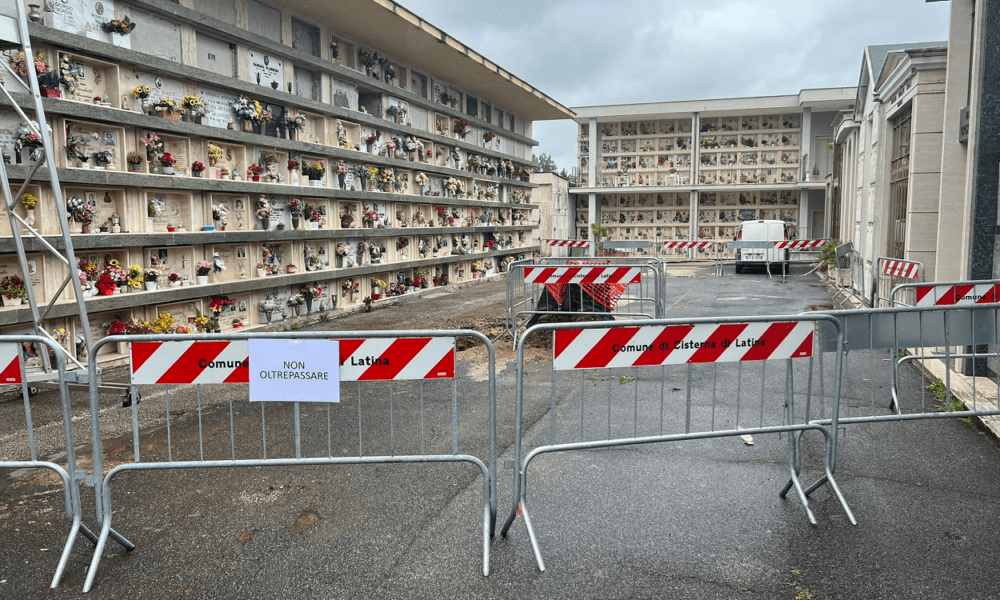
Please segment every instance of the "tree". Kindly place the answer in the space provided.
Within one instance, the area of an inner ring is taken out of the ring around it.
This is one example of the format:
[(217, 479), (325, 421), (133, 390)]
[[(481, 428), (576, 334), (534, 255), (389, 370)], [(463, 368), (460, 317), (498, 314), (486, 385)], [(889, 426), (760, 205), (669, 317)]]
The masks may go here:
[(533, 161), (535, 165), (532, 170), (533, 172), (538, 173), (557, 172), (558, 168), (554, 160), (550, 154), (543, 153), (539, 156), (533, 155)]

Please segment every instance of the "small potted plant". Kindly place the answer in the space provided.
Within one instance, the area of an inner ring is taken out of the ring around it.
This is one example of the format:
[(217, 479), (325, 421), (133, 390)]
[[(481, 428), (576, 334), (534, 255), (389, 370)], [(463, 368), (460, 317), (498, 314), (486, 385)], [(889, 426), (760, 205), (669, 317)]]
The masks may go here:
[(325, 168), (323, 164), (319, 162), (315, 162), (301, 166), (302, 173), (308, 177), (310, 182), (310, 186), (315, 187), (323, 187), (323, 179), (325, 172)]
[(141, 172), (145, 157), (144, 153), (137, 151), (129, 151), (126, 156), (126, 161), (128, 165), (128, 170), (131, 172)]
[(199, 261), (196, 265), (196, 271), (197, 281), (199, 285), (206, 285), (208, 282), (208, 278), (214, 265), (209, 261)]
[(178, 273), (174, 272), (169, 274), (167, 278), (172, 288), (173, 287), (177, 287), (181, 286), (183, 282), (182, 277)]
[(159, 117), (179, 121), (184, 111), (184, 109), (178, 106), (174, 100), (167, 98), (163, 98), (156, 100), (153, 104), (153, 109)]
[(268, 266), (264, 263), (258, 263), (256, 266), (257, 276), (262, 278), (267, 277), (268, 271)]
[(160, 173), (166, 175), (173, 175), (174, 171), (174, 167), (178, 161), (168, 152), (167, 152), (157, 157), (157, 159), (160, 164)]
[(18, 306), (22, 304), (26, 294), (26, 289), (24, 280), (19, 276), (15, 274), (3, 277), (0, 281), (0, 293), (2, 293), (4, 304), (6, 306)]
[(259, 182), (261, 176), (265, 171), (264, 167), (260, 165), (256, 164), (251, 164), (247, 170), (247, 175), (251, 180), (255, 182)]
[(200, 161), (196, 161), (192, 163), (191, 168), (193, 177), (197, 177), (198, 178), (202, 177), (202, 173), (204, 172), (206, 168), (204, 164)]
[(143, 274), (145, 285), (145, 289), (148, 291), (155, 291), (157, 288), (158, 281), (161, 275), (161, 271), (160, 268), (150, 267), (145, 269)]
[(25, 223), (30, 227), (34, 225), (35, 219), (35, 215), (34, 211), (39, 201), (35, 195), (26, 192), (21, 196), (20, 201), (26, 212)]

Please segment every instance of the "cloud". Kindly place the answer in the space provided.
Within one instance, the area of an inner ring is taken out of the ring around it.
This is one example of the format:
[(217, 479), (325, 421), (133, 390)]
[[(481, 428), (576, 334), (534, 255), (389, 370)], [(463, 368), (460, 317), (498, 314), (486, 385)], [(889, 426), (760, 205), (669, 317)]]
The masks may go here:
[[(865, 45), (947, 39), (949, 2), (927, 3), (916, 0), (736, 0), (704, 0), (694, 3), (671, 0), (477, 0), (401, 0), (402, 4), (565, 105), (578, 106), (797, 93), (802, 88), (856, 86)], [(576, 125), (568, 123), (535, 123), (534, 136), (541, 143), (535, 152), (552, 154), (561, 168), (571, 168), (576, 162)]]

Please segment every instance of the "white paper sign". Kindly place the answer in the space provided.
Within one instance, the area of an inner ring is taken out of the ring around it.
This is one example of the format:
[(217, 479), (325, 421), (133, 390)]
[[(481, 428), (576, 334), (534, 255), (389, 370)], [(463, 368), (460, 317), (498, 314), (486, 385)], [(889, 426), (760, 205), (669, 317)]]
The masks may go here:
[(288, 402), (339, 402), (339, 342), (328, 340), (289, 340), (251, 339), (249, 349), (251, 367), (250, 371), (249, 392), (251, 402), (269, 401)]

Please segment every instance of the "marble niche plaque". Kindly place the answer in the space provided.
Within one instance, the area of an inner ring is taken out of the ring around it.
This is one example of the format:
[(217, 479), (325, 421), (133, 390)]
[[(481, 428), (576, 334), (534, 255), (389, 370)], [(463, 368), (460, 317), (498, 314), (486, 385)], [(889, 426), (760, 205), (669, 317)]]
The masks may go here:
[(249, 319), (250, 294), (229, 295), (228, 297), (234, 301), (234, 305), (230, 307), (218, 315), (221, 330), (225, 332), (236, 329), (235, 324)]
[(147, 191), (146, 195), (147, 232), (168, 232), (167, 226), (172, 226), (178, 229), (191, 230), (191, 201), (189, 195), (154, 191)]
[(223, 271), (215, 273), (216, 282), (224, 282), (240, 281), (238, 280), (250, 278), (251, 269), (255, 267), (256, 263), (250, 264), (254, 257), (250, 256), (251, 246), (247, 244), (233, 244), (231, 245), (221, 245), (213, 247), (213, 257), (217, 255), (221, 260), (225, 267)]

